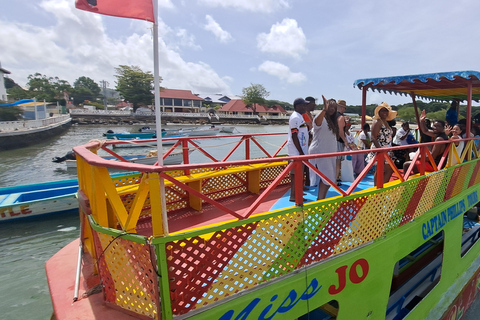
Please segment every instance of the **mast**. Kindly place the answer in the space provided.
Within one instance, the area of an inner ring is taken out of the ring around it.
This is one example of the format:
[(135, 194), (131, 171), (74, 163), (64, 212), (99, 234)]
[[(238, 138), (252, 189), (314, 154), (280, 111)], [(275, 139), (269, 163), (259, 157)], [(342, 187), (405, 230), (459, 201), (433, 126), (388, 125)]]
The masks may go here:
[[(155, 20), (153, 24), (153, 42), (154, 76), (154, 94), (155, 100), (154, 100), (156, 124), (157, 148), (158, 165), (163, 167), (163, 152), (162, 141), (161, 118), (160, 102), (159, 67), (158, 40), (158, 0), (153, 0), (153, 9)], [(165, 195), (165, 184), (164, 180), (161, 176), (159, 177), (161, 200), (161, 206), (163, 230), (163, 235), (168, 235), (168, 224), (166, 204)]]

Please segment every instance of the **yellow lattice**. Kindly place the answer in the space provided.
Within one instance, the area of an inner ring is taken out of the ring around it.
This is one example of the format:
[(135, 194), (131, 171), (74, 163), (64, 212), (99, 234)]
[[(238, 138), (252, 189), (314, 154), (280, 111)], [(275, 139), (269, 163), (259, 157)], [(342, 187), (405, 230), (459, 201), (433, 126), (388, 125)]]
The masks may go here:
[(114, 297), (114, 303), (120, 307), (141, 315), (157, 319), (157, 305), (158, 290), (154, 265), (152, 263), (148, 250), (145, 250), (144, 245), (128, 241), (101, 233), (97, 233), (103, 253), (99, 256), (104, 258), (105, 278), (109, 278), (112, 283), (114, 292), (109, 292), (109, 288), (105, 288), (108, 302), (108, 296)]

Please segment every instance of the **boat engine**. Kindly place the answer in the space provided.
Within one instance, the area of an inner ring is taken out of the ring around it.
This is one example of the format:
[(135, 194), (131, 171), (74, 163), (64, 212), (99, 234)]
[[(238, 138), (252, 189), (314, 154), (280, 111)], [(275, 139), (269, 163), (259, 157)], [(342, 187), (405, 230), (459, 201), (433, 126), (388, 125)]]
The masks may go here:
[(52, 162), (59, 163), (63, 162), (67, 160), (76, 160), (76, 156), (74, 151), (69, 151), (62, 157), (56, 157), (52, 158)]

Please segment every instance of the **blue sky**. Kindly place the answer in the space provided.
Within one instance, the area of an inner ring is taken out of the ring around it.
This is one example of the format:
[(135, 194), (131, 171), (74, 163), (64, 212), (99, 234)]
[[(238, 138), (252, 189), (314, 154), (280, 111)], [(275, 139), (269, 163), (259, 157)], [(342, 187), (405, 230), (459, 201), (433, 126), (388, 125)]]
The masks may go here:
[[(343, 99), (350, 105), (361, 105), (361, 91), (353, 87), (354, 80), (362, 78), (466, 70), (480, 70), (479, 62), (480, 30), (478, 23), (479, 1), (419, 0), (377, 0), (361, 1), (337, 0), (159, 0), (159, 47), (161, 86), (173, 89), (187, 89), (200, 94), (216, 93), (241, 95), (242, 89), (253, 84), (262, 84), (270, 94), (267, 98), (291, 102), (296, 98), (310, 96)], [(135, 65), (146, 71), (153, 71), (153, 57), (151, 23), (90, 13), (75, 9), (74, 0), (0, 0), (0, 64), (11, 73), (10, 77), (22, 86), (26, 83), (28, 75), (38, 72), (47, 76), (58, 77), (72, 84), (79, 76), (87, 76), (96, 81), (106, 80), (113, 89), (115, 85), (115, 67), (122, 65)], [(411, 102), (406, 98), (370, 92), (367, 103), (379, 103), (383, 101), (393, 104)]]

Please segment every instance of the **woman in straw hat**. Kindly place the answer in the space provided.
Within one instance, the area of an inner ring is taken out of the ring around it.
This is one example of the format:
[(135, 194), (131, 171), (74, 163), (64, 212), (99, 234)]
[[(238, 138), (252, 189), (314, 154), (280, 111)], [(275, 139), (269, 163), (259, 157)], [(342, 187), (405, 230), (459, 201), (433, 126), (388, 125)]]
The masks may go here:
[[(371, 149), (377, 148), (388, 147), (392, 147), (392, 139), (393, 131), (388, 122), (392, 120), (397, 116), (397, 112), (392, 110), (391, 106), (384, 102), (379, 105), (375, 108), (374, 117), (375, 121), (372, 127), (371, 134), (371, 143), (372, 141)], [(388, 165), (384, 165), (384, 175), (383, 182), (385, 183), (389, 181), (392, 174), (394, 170)], [(367, 157), (366, 161), (368, 162), (372, 160), (376, 154), (370, 153)], [(374, 176), (376, 184), (376, 171)]]

